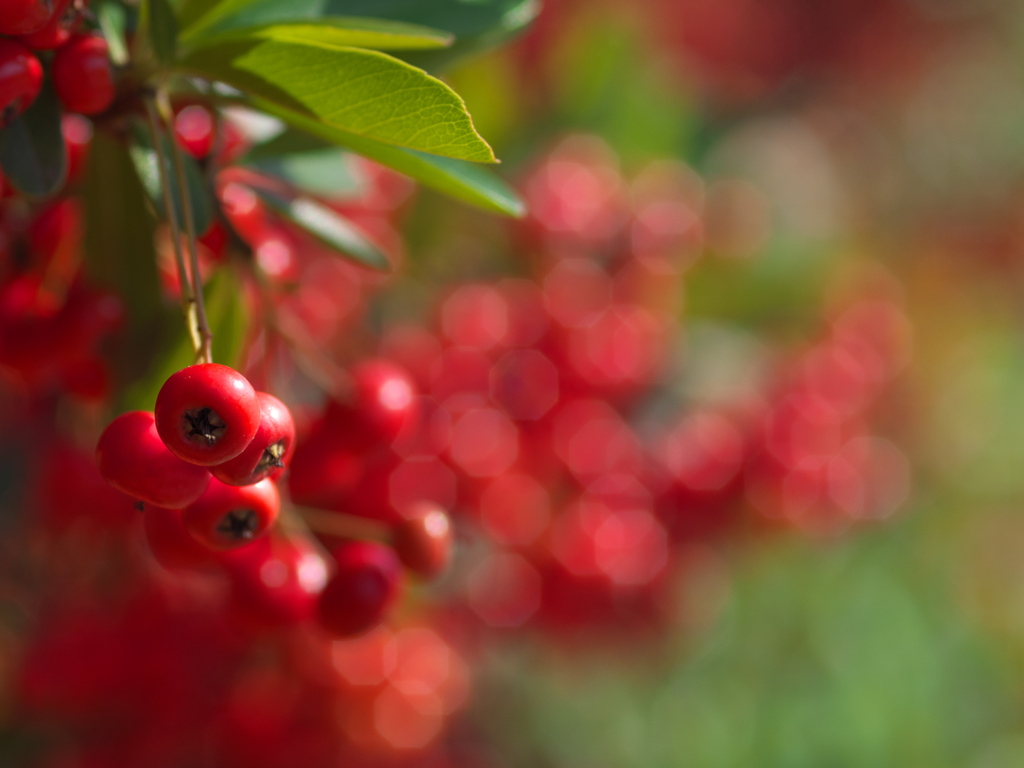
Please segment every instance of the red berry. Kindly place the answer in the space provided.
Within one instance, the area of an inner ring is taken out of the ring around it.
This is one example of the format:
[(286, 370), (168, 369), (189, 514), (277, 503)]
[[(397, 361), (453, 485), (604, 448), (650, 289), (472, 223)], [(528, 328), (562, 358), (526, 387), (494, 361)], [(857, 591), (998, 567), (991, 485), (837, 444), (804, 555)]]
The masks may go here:
[(410, 376), (401, 368), (385, 359), (366, 360), (355, 366), (351, 372), (354, 391), (353, 402), (346, 404), (330, 401), (325, 415), (328, 422), (343, 432), (353, 446), (364, 448), (393, 443), (400, 433), (418, 417), (418, 404), (415, 388)]
[(209, 155), (213, 147), (215, 126), (214, 118), (208, 109), (199, 105), (189, 105), (176, 114), (174, 123), (175, 133), (179, 143), (186, 152), (196, 159), (202, 159)]
[(68, 169), (67, 176), (69, 185), (74, 182), (81, 176), (84, 169), (93, 133), (92, 123), (87, 119), (77, 114), (65, 114), (62, 119), (62, 132), (67, 152)]
[(5, 111), (5, 118), (22, 113), (36, 98), (42, 85), (43, 72), (41, 64), (28, 48), (13, 40), (0, 39), (0, 110)]
[(221, 464), (240, 455), (254, 438), (260, 425), (260, 403), (252, 386), (242, 374), (225, 365), (209, 363), (190, 366), (171, 375), (158, 393), (155, 409), (157, 431), (169, 450), (183, 460), (203, 466), (212, 466)]
[(52, 0), (0, 0), (0, 34), (11, 36), (29, 34), (42, 28), (51, 17), (53, 10)]
[(209, 486), (201, 497), (182, 511), (182, 521), (186, 529), (201, 543), (215, 550), (225, 550), (243, 546), (266, 533), (277, 517), (280, 504), (277, 486), (268, 478), (252, 485), (238, 487), (226, 485), (212, 478)]
[(452, 530), (448, 515), (441, 509), (430, 503), (425, 503), (412, 509), (395, 528), (392, 533), (391, 543), (399, 559), (405, 567), (417, 574), (426, 578), (434, 578), (442, 573), (450, 561), (452, 545)]
[(147, 543), (154, 558), (161, 566), (172, 571), (201, 569), (209, 567), (218, 562), (218, 554), (194, 539), (184, 527), (181, 511), (152, 505), (144, 511), (143, 525)]
[(154, 505), (176, 509), (186, 507), (200, 497), (210, 481), (210, 474), (204, 469), (183, 461), (169, 452), (157, 434), (152, 412), (134, 411), (119, 415), (106, 427), (97, 444), (97, 462), (101, 473), (112, 486), (136, 498)]
[(378, 624), (399, 596), (401, 576), (400, 564), (393, 550), (379, 543), (366, 541), (344, 543), (333, 552), (337, 570), (321, 594), (317, 609), (319, 623), (331, 633), (343, 637), (361, 634)]
[(311, 618), (315, 612), (317, 599), (328, 578), (328, 569), (323, 557), (307, 542), (277, 539), (267, 536), (257, 545), (244, 548), (226, 558), (231, 579), (232, 599), (235, 608), (251, 621), (264, 626), (279, 626), (298, 623)]
[(72, 0), (57, 0), (53, 12), (44, 26), (36, 31), (25, 35), (21, 37), (21, 42), (35, 50), (53, 50), (65, 44), (70, 38), (81, 20), (81, 15), (77, 9), (73, 7)]
[(231, 485), (251, 485), (267, 477), (275, 479), (282, 472), (290, 459), (295, 440), (295, 427), (290, 411), (284, 404), (268, 393), (257, 392), (261, 413), (259, 427), (255, 436), (242, 453), (227, 462), (211, 467), (210, 472), (222, 482)]
[(113, 74), (108, 58), (108, 49), (106, 41), (98, 35), (80, 35), (74, 37), (57, 51), (54, 57), (51, 70), (54, 87), (59, 98), (68, 111), (91, 115), (103, 112), (113, 101), (115, 94)]

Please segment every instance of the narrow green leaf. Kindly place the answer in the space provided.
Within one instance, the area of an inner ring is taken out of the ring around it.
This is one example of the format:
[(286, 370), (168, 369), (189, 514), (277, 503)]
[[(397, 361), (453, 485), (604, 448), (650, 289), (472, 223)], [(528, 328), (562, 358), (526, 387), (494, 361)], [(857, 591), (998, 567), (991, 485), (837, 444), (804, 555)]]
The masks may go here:
[(63, 187), (66, 177), (66, 151), (61, 128), (61, 113), (56, 96), (47, 81), (32, 105), (0, 133), (0, 167), (13, 186), (25, 195), (35, 198), (43, 198), (55, 193)]
[(113, 0), (102, 0), (95, 10), (97, 21), (107, 43), (110, 59), (116, 66), (124, 66), (130, 59), (125, 36), (127, 21), (125, 7)]
[(180, 62), (181, 67), (192, 74), (222, 82), (246, 94), (256, 96), (278, 106), (316, 119), (324, 124), (369, 139), (454, 158), (483, 162), (496, 162), (493, 151), (476, 132), (462, 99), (444, 83), (416, 68), (380, 52), (326, 44), (273, 39), (237, 40), (214, 48), (198, 50)]
[(294, 187), (315, 195), (334, 198), (341, 197), (355, 197), (366, 187), (353, 172), (349, 155), (336, 147), (331, 147), (324, 150), (304, 152), (253, 160), (247, 160), (243, 163), (266, 175), (284, 180)]
[(459, 35), (455, 43), (443, 50), (427, 51), (411, 51), (407, 54), (403, 54), (402, 58), (411, 64), (431, 72), (441, 72), (460, 60), (498, 46), (525, 30), (541, 11), (541, 2), (537, 0), (518, 0), (508, 5), (490, 26), (482, 28), (474, 34)]
[[(164, 208), (162, 188), (160, 179), (158, 155), (153, 146), (149, 133), (139, 122), (133, 126), (132, 137), (133, 141), (129, 151), (140, 181), (159, 217), (164, 219)], [(194, 221), (197, 233), (201, 234), (209, 228), (213, 219), (213, 201), (204, 176), (191, 157), (183, 156), (183, 161)], [(175, 212), (180, 226), (183, 226), (183, 211), (180, 193), (170, 156), (170, 143), (164, 135), (162, 141)]]
[(289, 199), (260, 188), (254, 188), (255, 192), (278, 214), (342, 255), (363, 266), (382, 272), (391, 271), (391, 265), (385, 254), (345, 217), (310, 198), (299, 196)]
[[(241, 354), (249, 327), (249, 314), (239, 282), (234, 272), (229, 268), (221, 268), (209, 279), (204, 287), (204, 296), (208, 323), (213, 335), (213, 357), (215, 362), (237, 368), (241, 361)], [(156, 396), (163, 384), (170, 375), (194, 362), (194, 352), (182, 318), (179, 312), (180, 324), (170, 348), (155, 358), (156, 363), (140, 381), (128, 391), (122, 406), (125, 410), (136, 409), (152, 410)]]
[[(275, 116), (292, 126), (330, 143), (348, 148), (357, 153), (405, 174), (440, 192), (491, 212), (519, 218), (525, 213), (525, 206), (516, 193), (502, 180), (487, 169), (474, 164), (388, 145), (326, 125), (304, 115), (284, 109), (261, 99), (250, 99), (245, 104)], [(282, 135), (281, 140), (295, 141)]]
[(82, 197), (85, 207), (85, 266), (91, 280), (116, 292), (125, 304), (131, 319), (129, 327), (142, 329), (153, 316), (160, 304), (154, 246), (155, 218), (146, 206), (145, 198), (126, 148), (99, 130), (93, 137), (90, 147)]
[[(81, 197), (84, 208), (84, 267), (91, 282), (115, 293), (124, 305), (127, 317), (118, 340), (117, 353), (111, 356), (116, 377), (120, 382), (132, 381), (145, 371), (156, 348), (154, 342), (165, 320), (159, 288), (154, 241), (155, 218), (150, 211), (126, 147), (103, 132), (97, 131), (90, 144)], [(152, 401), (144, 407), (152, 408)]]
[(352, 17), (325, 17), (313, 22), (294, 22), (260, 25), (217, 33), (197, 34), (194, 28), (185, 41), (193, 48), (203, 48), (219, 44), (232, 39), (288, 39), (379, 50), (424, 50), (444, 48), (452, 44), (454, 38), (450, 33), (425, 27), (386, 20)]
[(258, 162), (267, 159), (277, 159), (292, 154), (314, 152), (331, 148), (335, 146), (332, 142), (305, 132), (290, 129), (286, 129), (266, 141), (251, 148), (245, 156), (243, 160)]
[(148, 41), (157, 62), (162, 67), (169, 67), (173, 65), (176, 57), (178, 34), (177, 22), (172, 8), (167, 0), (145, 0), (140, 7), (139, 25), (141, 32), (137, 39)]
[(331, 16), (364, 17), (395, 20), (447, 31), (456, 36), (456, 44), (447, 50), (430, 53), (415, 53), (402, 57), (417, 65), (433, 70), (449, 65), (454, 59), (497, 43), (525, 27), (536, 15), (540, 7), (539, 0), (221, 0), (215, 3), (208, 0), (184, 0), (179, 15), (181, 26), (190, 34), (210, 34), (266, 24), (317, 21)]

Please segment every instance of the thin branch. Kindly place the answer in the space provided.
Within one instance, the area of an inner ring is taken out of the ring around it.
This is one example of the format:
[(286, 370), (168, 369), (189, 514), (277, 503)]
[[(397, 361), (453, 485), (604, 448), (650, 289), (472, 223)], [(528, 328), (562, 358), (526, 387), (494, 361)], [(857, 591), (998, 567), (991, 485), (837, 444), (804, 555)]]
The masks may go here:
[(162, 133), (153, 95), (147, 94), (144, 99), (152, 141), (157, 158), (157, 166), (164, 206), (164, 214), (171, 231), (171, 237), (180, 287), (182, 308), (194, 350), (197, 356), (202, 348), (202, 339), (199, 328), (196, 298), (189, 280), (181, 245), (181, 235), (171, 193), (167, 159), (163, 150)]
[(391, 536), (391, 526), (378, 520), (327, 510), (297, 506), (293, 509), (310, 530), (320, 534), (349, 539), (388, 542)]
[(181, 198), (186, 237), (189, 249), (189, 254), (192, 277), (192, 292), (195, 298), (196, 308), (196, 324), (200, 345), (196, 352), (196, 363), (212, 363), (212, 335), (207, 320), (198, 255), (197, 237), (189, 187), (181, 151), (174, 136), (173, 125), (173, 114), (166, 100), (166, 94), (161, 94), (160, 108), (167, 130), (176, 179)]

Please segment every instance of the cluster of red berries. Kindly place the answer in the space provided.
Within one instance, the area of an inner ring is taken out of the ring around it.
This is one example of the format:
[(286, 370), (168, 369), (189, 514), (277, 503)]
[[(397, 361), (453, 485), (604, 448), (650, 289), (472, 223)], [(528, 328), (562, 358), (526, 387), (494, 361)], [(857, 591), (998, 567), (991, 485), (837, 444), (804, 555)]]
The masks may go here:
[(791, 360), (768, 364), (729, 400), (683, 402), (665, 384), (683, 341), (677, 321), (684, 269), (700, 252), (704, 238), (702, 181), (684, 167), (656, 163), (627, 185), (607, 147), (588, 137), (575, 137), (556, 148), (529, 176), (525, 185), (532, 213), (518, 233), (532, 259), (532, 277), (462, 284), (444, 296), (435, 311), (436, 327), (398, 325), (382, 334), (379, 355), (352, 368), (355, 397), (344, 405), (332, 401), (301, 430), (288, 489), (298, 503), (386, 521), (401, 519), (401, 510), (424, 498), (454, 511), (482, 536), (467, 569), (462, 596), (473, 614), (487, 625), (504, 627), (535, 623), (562, 628), (655, 629), (671, 617), (669, 591), (692, 548), (778, 521), (815, 532), (834, 531), (854, 522), (886, 516), (906, 498), (907, 462), (893, 444), (870, 433), (868, 416), (907, 357), (906, 321), (896, 301), (873, 288), (843, 304), (824, 340)]
[(148, 504), (182, 511), (182, 524), (200, 541), (215, 550), (232, 549), (262, 535), (278, 517), (279, 501), (274, 479), (286, 466), (294, 438), (294, 426), (289, 410), (270, 394), (255, 391), (243, 375), (226, 366), (210, 363), (191, 366), (172, 375), (160, 390), (154, 412), (132, 411), (115, 418), (103, 433), (96, 449), (100, 471), (114, 487)]
[(29, 107), (40, 93), (44, 77), (44, 67), (40, 60), (48, 61), (49, 73), (57, 96), (67, 111), (86, 115), (98, 114), (109, 107), (115, 96), (115, 83), (106, 42), (101, 35), (80, 31), (86, 15), (85, 0), (6, 0), (0, 8), (0, 59), (0, 110), (5, 124)]
[(309, 619), (315, 614), (321, 625), (338, 636), (356, 635), (378, 624), (398, 598), (403, 564), (423, 576), (436, 576), (446, 565), (451, 538), (446, 514), (435, 508), (417, 508), (389, 533), (391, 547), (374, 541), (346, 540), (333, 549), (333, 574), (329, 580), (325, 558), (299, 537), (268, 539), (263, 545), (222, 559), (215, 554), (238, 549), (265, 537), (277, 520), (281, 504), (276, 482), (291, 461), (296, 430), (289, 409), (271, 394), (256, 391), (243, 375), (224, 365), (209, 363), (192, 365), (170, 376), (158, 393), (154, 412), (134, 411), (120, 415), (107, 426), (99, 440), (96, 453), (100, 473), (114, 487), (139, 501), (145, 516), (144, 529), (156, 560), (175, 570), (229, 564), (238, 604), (272, 624)]

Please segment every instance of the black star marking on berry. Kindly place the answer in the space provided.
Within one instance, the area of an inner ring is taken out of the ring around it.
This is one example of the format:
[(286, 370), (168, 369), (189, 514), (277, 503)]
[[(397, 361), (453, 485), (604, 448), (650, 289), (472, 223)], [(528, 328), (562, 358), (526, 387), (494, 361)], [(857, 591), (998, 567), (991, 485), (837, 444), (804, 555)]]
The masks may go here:
[(257, 516), (253, 510), (247, 509), (236, 509), (231, 511), (223, 517), (217, 527), (217, 531), (226, 538), (232, 541), (248, 540), (253, 538), (258, 526)]
[(215, 411), (207, 407), (196, 410), (188, 410), (183, 414), (186, 430), (186, 435), (191, 438), (196, 437), (212, 445), (223, 435), (226, 427), (223, 421)]

